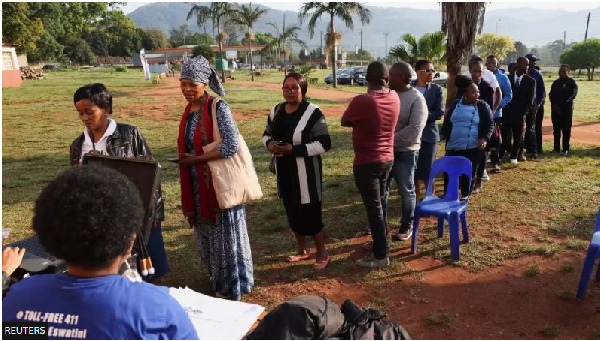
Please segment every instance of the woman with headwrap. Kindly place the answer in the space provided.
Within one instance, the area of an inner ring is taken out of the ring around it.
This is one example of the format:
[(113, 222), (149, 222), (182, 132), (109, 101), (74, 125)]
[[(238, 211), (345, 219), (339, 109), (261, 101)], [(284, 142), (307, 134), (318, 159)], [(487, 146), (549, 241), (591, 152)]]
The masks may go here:
[(208, 152), (203, 152), (203, 147), (213, 142), (212, 104), (215, 99), (205, 91), (207, 84), (218, 96), (224, 96), (224, 90), (214, 70), (203, 56), (199, 56), (189, 60), (182, 65), (180, 81), (181, 90), (188, 103), (180, 123), (178, 143), (181, 187), (183, 212), (194, 232), (201, 258), (207, 267), (211, 278), (214, 292), (217, 297), (239, 300), (242, 294), (249, 294), (254, 283), (251, 251), (246, 226), (245, 206), (241, 205), (225, 210), (220, 210), (212, 183), (210, 171), (207, 161), (232, 157), (238, 150), (237, 128), (227, 103), (223, 100), (218, 101), (216, 107), (216, 121), (223, 143), (218, 147)]

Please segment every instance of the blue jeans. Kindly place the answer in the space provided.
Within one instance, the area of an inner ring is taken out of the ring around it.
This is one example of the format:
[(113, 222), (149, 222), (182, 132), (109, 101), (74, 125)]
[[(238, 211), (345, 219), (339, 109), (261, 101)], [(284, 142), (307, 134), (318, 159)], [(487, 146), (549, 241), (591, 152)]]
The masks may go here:
[(390, 190), (392, 178), (394, 179), (398, 187), (398, 193), (401, 198), (402, 208), (402, 215), (400, 221), (400, 226), (405, 226), (412, 225), (414, 217), (414, 212), (416, 204), (416, 198), (414, 178), (419, 152), (417, 151), (409, 151), (405, 152), (395, 152), (393, 167), (387, 182), (383, 205), (384, 211), (387, 211)]

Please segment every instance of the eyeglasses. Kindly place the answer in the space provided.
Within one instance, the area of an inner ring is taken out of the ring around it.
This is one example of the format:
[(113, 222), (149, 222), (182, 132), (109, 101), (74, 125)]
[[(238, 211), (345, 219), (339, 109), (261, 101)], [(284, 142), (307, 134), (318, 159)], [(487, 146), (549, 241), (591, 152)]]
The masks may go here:
[(282, 87), (282, 90), (285, 92), (299, 92), (300, 88), (301, 87), (292, 87), (294, 88), (288, 87)]
[(437, 72), (433, 69), (422, 69), (424, 70), (419, 70), (419, 72), (429, 73), (433, 73)]

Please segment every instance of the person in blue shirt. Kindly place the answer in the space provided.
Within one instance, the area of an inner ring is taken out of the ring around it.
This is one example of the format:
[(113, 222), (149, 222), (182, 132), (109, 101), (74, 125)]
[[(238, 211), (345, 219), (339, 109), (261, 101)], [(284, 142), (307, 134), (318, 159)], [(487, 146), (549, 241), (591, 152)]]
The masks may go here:
[(436, 158), (438, 148), (439, 136), (439, 131), (437, 121), (443, 117), (444, 111), (444, 95), (442, 87), (433, 82), (435, 71), (434, 67), (431, 61), (427, 60), (418, 60), (415, 65), (417, 74), (417, 78), (412, 84), (425, 98), (428, 111), (427, 121), (422, 133), (421, 142), (415, 175), (415, 189), (417, 200), (420, 196), (420, 184), (423, 183), (425, 189), (427, 188), (432, 165)]
[[(468, 158), (472, 164), (472, 178), (476, 179), (477, 172), (479, 167), (485, 167), (485, 165), (480, 165), (482, 158), (483, 152), (492, 134), (494, 126), (492, 110), (488, 104), (479, 98), (479, 91), (477, 86), (469, 76), (460, 75), (456, 77), (455, 83), (457, 90), (456, 100), (448, 112), (444, 119), (441, 134), (446, 140), (446, 156), (462, 156)], [(471, 192), (467, 177), (461, 177), (459, 181), (463, 198), (468, 198)], [(448, 182), (445, 181), (445, 188)]]
[(160, 287), (144, 282), (135, 282), (118, 275), (119, 269), (130, 254), (136, 238), (135, 232), (142, 227), (144, 212), (138, 189), (122, 173), (100, 166), (85, 165), (73, 167), (64, 172), (43, 189), (35, 204), (32, 226), (42, 246), (56, 257), (66, 262), (67, 271), (62, 273), (31, 276), (12, 286), (2, 302), (2, 322), (48, 322), (48, 339), (66, 338), (87, 339), (198, 339), (197, 333), (183, 308), (169, 293), (167, 287)]
[[(486, 68), (495, 75), (502, 93), (502, 97), (499, 106), (494, 115), (494, 120), (495, 126), (502, 127), (502, 110), (512, 99), (512, 91), (509, 79), (498, 67), (498, 61), (495, 55), (488, 55), (486, 62)], [(499, 155), (500, 143), (500, 136), (493, 136), (490, 142), (490, 157), (493, 173), (499, 173), (501, 169), (499, 168), (500, 159)]]
[[(539, 59), (533, 54), (528, 54), (525, 56), (529, 61), (529, 65), (527, 74), (536, 81), (535, 97), (531, 111), (531, 112), (526, 119), (526, 133), (524, 147), (526, 148), (532, 159), (536, 159), (538, 153), (542, 151), (541, 138), (541, 127), (543, 119), (544, 111), (543, 107), (545, 102), (546, 94), (545, 86), (542, 74), (536, 67), (536, 63)], [(540, 138), (536, 137), (539, 132)]]

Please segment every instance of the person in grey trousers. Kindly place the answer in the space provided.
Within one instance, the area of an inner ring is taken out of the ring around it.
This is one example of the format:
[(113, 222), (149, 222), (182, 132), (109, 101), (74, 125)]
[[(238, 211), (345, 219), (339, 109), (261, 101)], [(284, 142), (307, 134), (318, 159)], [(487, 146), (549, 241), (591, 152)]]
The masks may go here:
[(387, 211), (387, 204), (392, 178), (395, 179), (402, 204), (402, 213), (399, 231), (391, 238), (396, 241), (404, 241), (409, 239), (412, 235), (414, 212), (416, 204), (416, 198), (414, 178), (421, 142), (421, 137), (428, 118), (428, 110), (425, 98), (416, 88), (411, 85), (411, 77), (414, 72), (410, 64), (403, 62), (393, 64), (390, 70), (389, 87), (397, 92), (400, 99), (400, 115), (395, 129), (394, 140), (394, 161), (391, 173), (387, 183), (384, 207)]

